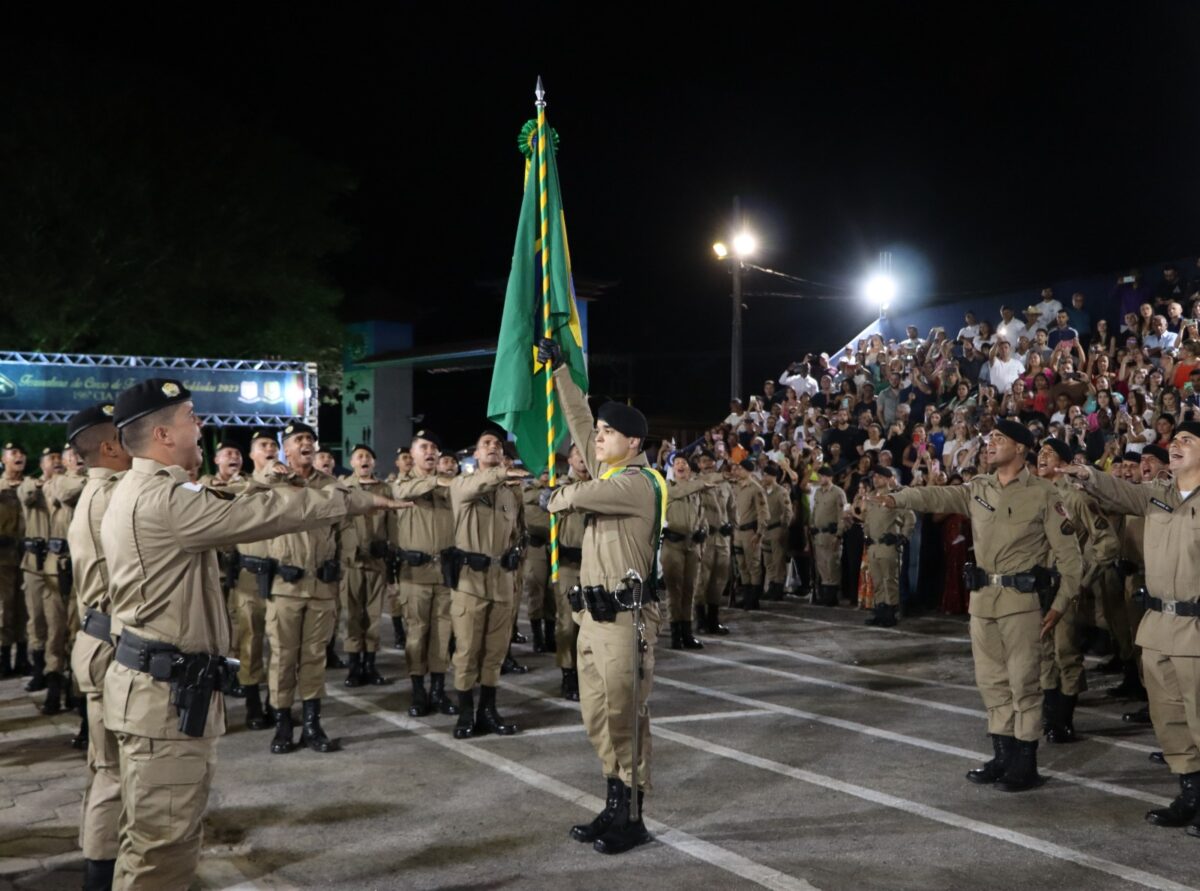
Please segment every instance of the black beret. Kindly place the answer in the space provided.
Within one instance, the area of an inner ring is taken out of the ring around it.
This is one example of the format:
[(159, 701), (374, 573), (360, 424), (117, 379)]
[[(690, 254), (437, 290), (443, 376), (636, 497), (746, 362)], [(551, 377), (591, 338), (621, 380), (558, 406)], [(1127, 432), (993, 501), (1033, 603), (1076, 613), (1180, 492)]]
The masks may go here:
[(752, 473), (756, 468), (755, 461), (751, 458), (745, 458), (738, 464), (744, 469)]
[(1141, 455), (1135, 451), (1129, 450), (1124, 453), (1123, 460), (1129, 462), (1139, 463)]
[(23, 446), (17, 443), (9, 441), (11, 442), (5, 442), (3, 448), (4, 451), (17, 451), (26, 456), (27, 453)]
[(895, 480), (895, 475), (891, 467), (876, 465), (871, 470), (871, 475), (876, 476), (884, 476)]
[(171, 379), (152, 378), (141, 382), (121, 392), (116, 399), (114, 414), (114, 423), (119, 429), (134, 421), (161, 409), (191, 400), (191, 392), (179, 381)]
[(373, 449), (368, 445), (361, 443), (355, 445), (351, 451), (351, 455), (358, 450), (364, 450), (368, 452), (374, 460), (376, 455)]
[(1043, 447), (1047, 446), (1053, 449), (1058, 456), (1065, 462), (1070, 462), (1073, 456), (1072, 448), (1064, 441), (1053, 437), (1049, 437), (1042, 442)]
[(257, 428), (251, 433), (250, 440), (251, 445), (257, 440), (262, 439), (273, 441), (277, 441), (277, 432), (269, 428)]
[[(1072, 451), (1072, 456), (1086, 455), (1087, 452), (1086, 448), (1080, 445), (1076, 445)], [(1123, 460), (1121, 456), (1116, 456), (1114, 459), (1115, 462), (1119, 462)]]
[(604, 422), (620, 433), (628, 437), (635, 437), (645, 440), (648, 428), (646, 418), (638, 409), (617, 401), (610, 401), (601, 405), (597, 413), (597, 419)]
[(115, 407), (112, 403), (101, 403), (79, 411), (70, 418), (67, 425), (67, 438), (69, 444), (83, 431), (102, 424), (109, 424), (113, 423)]
[(1200, 422), (1196, 421), (1186, 421), (1179, 424), (1174, 431), (1173, 438), (1181, 433), (1187, 433), (1200, 438)]
[(1145, 447), (1141, 453), (1142, 457), (1151, 457), (1156, 459), (1165, 464), (1169, 463), (1169, 455), (1167, 451), (1161, 447), (1153, 444)]
[(53, 454), (60, 454), (60, 451), (58, 449), (51, 447), (44, 447), (41, 452), (41, 455), (44, 457)]
[(214, 447), (214, 455), (225, 449), (234, 449), (240, 451), (240, 447), (236, 442), (225, 440), (219, 440)]
[(310, 435), (315, 439), (317, 438), (317, 433), (312, 427), (302, 421), (297, 420), (288, 423), (283, 430), (283, 437), (285, 440), (289, 437), (306, 433)]
[(443, 448), (442, 441), (439, 435), (433, 431), (428, 429), (420, 429), (413, 434), (412, 439), (414, 442), (419, 439), (422, 439), (432, 443), (440, 452)]
[(782, 469), (778, 466), (774, 464), (769, 464), (764, 471), (765, 474), (777, 480), (782, 479)]
[(995, 424), (995, 431), (1030, 449), (1035, 448), (1035, 441), (1032, 433), (1021, 423), (1007, 419), (998, 419)]
[(827, 465), (823, 465), (818, 471), (819, 476), (824, 476), (833, 477), (834, 473), (833, 469)]

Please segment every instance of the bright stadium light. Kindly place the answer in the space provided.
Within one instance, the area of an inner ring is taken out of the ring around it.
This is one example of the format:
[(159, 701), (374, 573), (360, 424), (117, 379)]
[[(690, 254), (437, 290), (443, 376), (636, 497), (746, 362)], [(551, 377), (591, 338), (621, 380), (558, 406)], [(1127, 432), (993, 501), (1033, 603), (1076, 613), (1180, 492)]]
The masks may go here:
[(726, 244), (719, 241), (713, 244), (713, 249), (714, 253), (718, 259), (724, 259), (728, 256), (729, 250)]
[(897, 292), (897, 283), (892, 276), (877, 272), (868, 278), (863, 287), (864, 295), (883, 310), (887, 308), (895, 297)]
[(754, 235), (746, 231), (736, 234), (733, 240), (733, 248), (739, 258), (745, 258), (755, 253), (757, 249), (757, 240)]

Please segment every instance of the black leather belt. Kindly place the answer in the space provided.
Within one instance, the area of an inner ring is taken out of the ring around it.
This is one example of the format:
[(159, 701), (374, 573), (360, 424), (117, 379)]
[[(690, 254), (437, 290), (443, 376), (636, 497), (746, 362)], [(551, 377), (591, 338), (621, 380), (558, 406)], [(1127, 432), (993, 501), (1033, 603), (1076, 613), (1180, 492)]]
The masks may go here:
[(547, 545), (549, 540), (547, 536), (530, 532), (528, 534), (528, 542), (531, 547), (539, 548)]
[(989, 573), (973, 564), (965, 564), (963, 572), (963, 577), (969, 590), (978, 590), (984, 587), (1003, 587), (1015, 589), (1023, 593), (1037, 593), (1039, 588), (1047, 587), (1052, 584), (1053, 571), (1038, 567), (1024, 572), (1012, 574), (1003, 574)]
[(1148, 610), (1170, 615), (1186, 617), (1200, 617), (1200, 603), (1191, 601), (1165, 600), (1150, 596), (1144, 587), (1138, 591), (1141, 601)]
[(663, 537), (667, 542), (678, 543), (683, 542), (688, 540), (689, 536), (685, 534), (669, 528), (664, 528), (662, 532)]
[(767, 525), (766, 530), (769, 531), (779, 528), (783, 525), (782, 522), (776, 522)]
[(748, 531), (757, 530), (758, 526), (757, 520), (752, 522), (744, 524), (738, 525), (737, 528), (740, 531)]
[[(571, 588), (567, 595), (572, 611), (578, 612), (586, 608), (596, 622), (614, 622), (618, 613), (632, 610), (632, 606), (627, 603), (630, 593), (627, 588), (617, 592), (610, 592), (602, 586), (577, 586)], [(648, 585), (643, 598), (643, 605), (659, 601), (657, 593)]]
[(177, 671), (176, 664), (184, 658), (184, 654), (175, 646), (164, 642), (142, 639), (126, 628), (120, 636), (114, 658), (117, 663), (134, 670), (150, 674), (155, 680), (169, 681)]
[(559, 545), (559, 555), (560, 563), (564, 563), (581, 564), (582, 558), (582, 548), (571, 547)]
[(836, 534), (838, 529), (838, 524), (834, 523), (819, 527), (815, 526), (811, 527), (811, 531), (815, 533), (819, 533)]
[(81, 624), (81, 630), (98, 640), (102, 641), (111, 645), (111, 617), (93, 608), (88, 608)]

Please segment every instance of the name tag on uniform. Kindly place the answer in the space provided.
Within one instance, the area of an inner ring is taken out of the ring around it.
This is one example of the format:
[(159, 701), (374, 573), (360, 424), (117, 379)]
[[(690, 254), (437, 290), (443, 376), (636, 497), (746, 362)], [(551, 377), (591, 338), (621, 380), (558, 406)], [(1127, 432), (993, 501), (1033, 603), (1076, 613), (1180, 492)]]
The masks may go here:
[(1164, 511), (1168, 513), (1173, 513), (1175, 509), (1156, 498), (1151, 498), (1150, 502)]
[(201, 492), (205, 488), (197, 483), (189, 481), (180, 485), (181, 488), (194, 492)]
[(995, 508), (987, 502), (980, 496), (976, 495), (973, 499), (985, 508), (990, 511), (995, 512)]

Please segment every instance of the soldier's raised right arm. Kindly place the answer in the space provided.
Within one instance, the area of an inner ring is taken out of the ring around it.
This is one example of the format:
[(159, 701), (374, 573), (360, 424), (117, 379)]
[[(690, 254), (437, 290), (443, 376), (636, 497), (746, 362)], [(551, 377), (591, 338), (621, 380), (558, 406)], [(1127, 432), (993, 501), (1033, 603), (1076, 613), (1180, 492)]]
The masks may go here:
[(572, 377), (568, 366), (564, 364), (554, 371), (554, 378), (559, 403), (563, 410), (573, 442), (580, 450), (590, 474), (597, 479), (600, 475), (600, 463), (596, 460), (595, 447), (594, 419), (587, 403), (586, 395), (582, 392)]
[(395, 482), (392, 486), (393, 497), (398, 500), (410, 500), (424, 495), (436, 489), (439, 481), (435, 475), (421, 476)]
[(1088, 468), (1089, 476), (1083, 480), (1084, 489), (1095, 497), (1108, 509), (1122, 514), (1144, 516), (1147, 512), (1154, 489), (1149, 485), (1137, 485), (1124, 480), (1117, 479), (1110, 474), (1101, 472), (1094, 468)]
[(495, 491), (509, 479), (506, 468), (501, 466), (484, 470), (478, 470), (474, 473), (460, 475), (454, 478), (451, 484), (451, 492), (452, 500), (456, 502), (473, 502), (481, 499), (488, 494)]
[(902, 508), (924, 513), (952, 513), (969, 515), (970, 494), (967, 486), (938, 486), (914, 488), (904, 488), (892, 493), (896, 506)]

